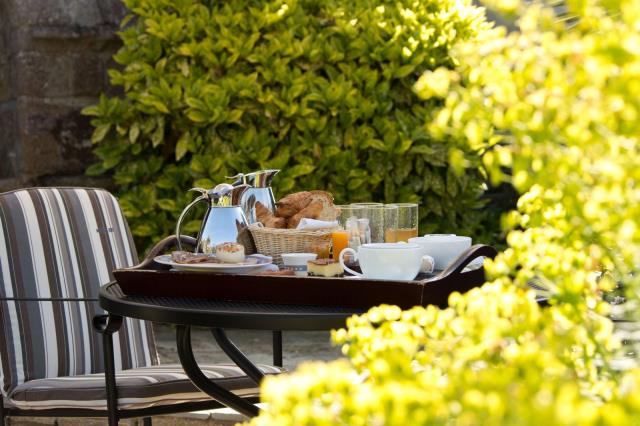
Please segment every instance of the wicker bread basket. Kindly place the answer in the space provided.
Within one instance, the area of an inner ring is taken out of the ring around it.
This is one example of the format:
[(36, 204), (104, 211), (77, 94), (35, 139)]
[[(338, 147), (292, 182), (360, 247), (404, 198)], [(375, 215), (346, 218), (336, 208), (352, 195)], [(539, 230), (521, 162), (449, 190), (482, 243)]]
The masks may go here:
[(331, 234), (334, 229), (308, 230), (284, 229), (263, 227), (262, 224), (253, 224), (248, 227), (253, 237), (255, 244), (258, 253), (273, 257), (273, 262), (282, 268), (283, 264), (281, 254), (286, 253), (295, 253), (308, 252), (310, 246), (331, 242)]

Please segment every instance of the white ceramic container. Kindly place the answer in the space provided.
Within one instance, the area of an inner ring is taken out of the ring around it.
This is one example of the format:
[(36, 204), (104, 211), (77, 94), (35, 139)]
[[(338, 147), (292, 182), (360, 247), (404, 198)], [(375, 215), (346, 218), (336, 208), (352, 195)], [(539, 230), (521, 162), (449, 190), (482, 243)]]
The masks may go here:
[[(357, 252), (350, 248), (346, 248), (340, 253), (339, 260), (344, 269), (352, 274), (372, 279), (399, 280), (413, 280), (420, 270), (422, 259), (422, 249), (418, 244), (400, 243), (376, 243), (372, 244), (364, 244), (358, 247)], [(363, 273), (361, 274), (352, 270), (345, 265), (344, 258), (346, 254), (351, 254), (359, 263)]]
[(297, 276), (307, 276), (307, 261), (314, 260), (318, 257), (316, 253), (286, 253), (281, 255), (285, 269), (293, 270)]
[(435, 270), (443, 270), (462, 253), (471, 246), (472, 240), (470, 237), (462, 236), (458, 236), (454, 234), (428, 234), (423, 237), (415, 237), (409, 239), (409, 243), (418, 244), (422, 249), (422, 254), (431, 256), (435, 261)]

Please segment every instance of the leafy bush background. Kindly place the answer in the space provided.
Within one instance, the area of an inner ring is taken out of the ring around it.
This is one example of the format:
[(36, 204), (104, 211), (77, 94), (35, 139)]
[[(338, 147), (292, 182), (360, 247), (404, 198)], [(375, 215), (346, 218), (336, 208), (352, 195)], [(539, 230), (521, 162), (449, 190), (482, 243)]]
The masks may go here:
[[(484, 178), (478, 152), (447, 137), (435, 139), (423, 127), (432, 110), (443, 103), (440, 99), (419, 100), (412, 89), (417, 78), (427, 70), (456, 65), (449, 52), (453, 43), (474, 36), (483, 24), (476, 9), (458, 9), (452, 1), (293, 0), (289, 1), (124, 0), (131, 13), (121, 33), (124, 45), (114, 58), (122, 67), (110, 71), (111, 83), (124, 89), (124, 97), (102, 97), (99, 104), (85, 109), (84, 114), (93, 115), (95, 151), (101, 161), (88, 169), (89, 174), (113, 173), (123, 208), (138, 240), (146, 244), (171, 232), (178, 214), (192, 196), (185, 191), (192, 186), (211, 187), (233, 174), (264, 168), (284, 169), (274, 181), (276, 197), (295, 190), (323, 188), (332, 192), (339, 203), (358, 201), (410, 201), (420, 203), (422, 232), (453, 232), (479, 235), (496, 229), (498, 214), (478, 213)], [(465, 171), (456, 175), (448, 162), (453, 156)], [(196, 231), (198, 220), (188, 224), (187, 230)]]

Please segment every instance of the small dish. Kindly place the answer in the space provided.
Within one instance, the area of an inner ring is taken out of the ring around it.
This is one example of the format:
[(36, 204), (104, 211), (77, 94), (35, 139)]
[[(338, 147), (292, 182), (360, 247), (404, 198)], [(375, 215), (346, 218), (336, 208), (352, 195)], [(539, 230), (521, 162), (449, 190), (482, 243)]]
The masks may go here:
[(307, 276), (307, 261), (314, 260), (319, 256), (315, 253), (284, 253), (281, 255), (284, 265), (284, 269), (289, 269), (294, 271), (297, 276)]

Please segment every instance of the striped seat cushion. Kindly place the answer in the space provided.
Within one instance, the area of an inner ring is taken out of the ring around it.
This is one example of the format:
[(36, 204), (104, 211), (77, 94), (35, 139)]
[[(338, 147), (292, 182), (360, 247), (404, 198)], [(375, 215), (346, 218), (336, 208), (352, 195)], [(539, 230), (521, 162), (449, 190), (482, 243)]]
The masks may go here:
[[(197, 389), (190, 381), (180, 365), (174, 364), (119, 371), (116, 376), (118, 395), (118, 405), (120, 409), (136, 409), (185, 402), (207, 401), (212, 399)], [(17, 408), (26, 409), (81, 408), (103, 410), (107, 408), (104, 374), (92, 374), (90, 375), (34, 380), (19, 385), (9, 395), (9, 403)], [(236, 366), (227, 364), (201, 365), (203, 373), (224, 388), (242, 397), (259, 396), (259, 387)], [(281, 368), (263, 365), (257, 365), (264, 374), (277, 374), (283, 372)]]
[[(55, 377), (83, 375), (104, 372), (101, 336), (92, 329), (91, 321), (94, 315), (103, 313), (96, 302), (11, 301), (6, 298), (42, 298), (97, 299), (99, 287), (111, 281), (113, 269), (131, 266), (139, 262), (128, 226), (116, 199), (105, 190), (80, 188), (32, 188), (0, 194), (0, 375), (2, 379), (2, 394), (7, 395), (20, 384), (28, 381)], [(157, 364), (157, 354), (150, 324), (127, 318), (114, 340), (115, 363), (117, 369), (137, 368)]]

